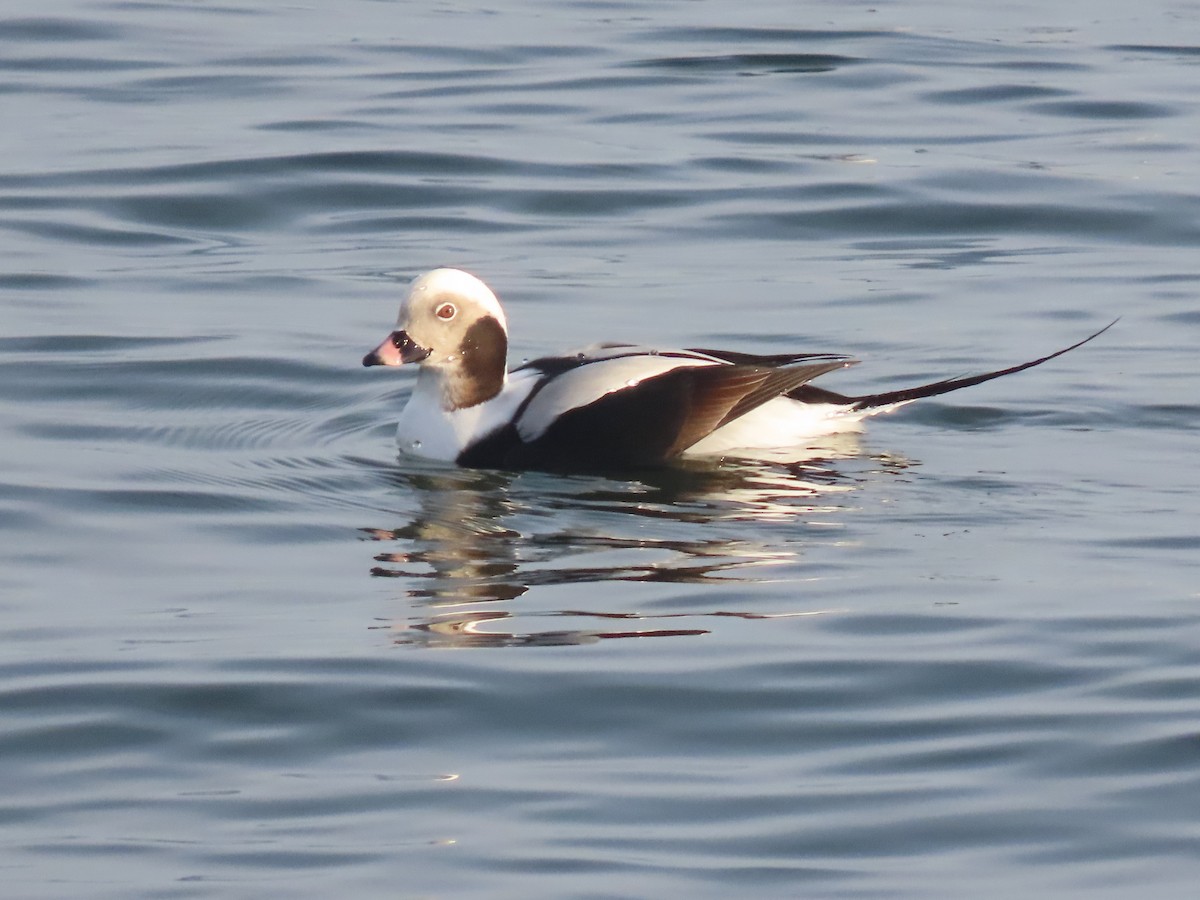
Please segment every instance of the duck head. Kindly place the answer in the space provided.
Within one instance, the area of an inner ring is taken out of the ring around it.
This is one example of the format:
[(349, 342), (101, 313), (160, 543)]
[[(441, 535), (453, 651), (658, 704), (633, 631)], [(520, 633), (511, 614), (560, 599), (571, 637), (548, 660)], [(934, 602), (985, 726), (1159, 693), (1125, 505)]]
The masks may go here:
[(441, 383), (444, 408), (451, 410), (472, 406), (492, 398), (503, 388), (506, 376), (507, 330), (504, 312), (492, 291), (479, 278), (458, 269), (439, 268), (421, 275), (413, 281), (401, 306), (396, 327), (381, 344), (363, 358), (363, 366), (398, 366), (408, 363), (420, 363), (422, 376), (434, 377)]

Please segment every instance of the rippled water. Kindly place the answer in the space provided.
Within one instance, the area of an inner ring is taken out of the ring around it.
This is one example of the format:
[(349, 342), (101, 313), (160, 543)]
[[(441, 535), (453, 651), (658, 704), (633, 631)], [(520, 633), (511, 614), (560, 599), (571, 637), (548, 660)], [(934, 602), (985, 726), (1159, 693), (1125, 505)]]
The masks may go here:
[[(1200, 9), (1192, 2), (1002, 5), (689, 2), (222, 4), (13, 0), (0, 12), (0, 431), (0, 622), (0, 840), (7, 897), (642, 896), (1191, 896), (1200, 871), (1200, 642), (1196, 358), (1200, 311), (1197, 76)], [(412, 373), (362, 369), (358, 361), (389, 327), (405, 280), (436, 264), (463, 265), (490, 281), (507, 304), (516, 359), (606, 338), (762, 352), (848, 351), (865, 363), (824, 383), (853, 393), (999, 367), (1051, 351), (1122, 315), (1104, 338), (1041, 369), (903, 410), (795, 465), (695, 464), (627, 480), (450, 470), (396, 459), (392, 431)]]

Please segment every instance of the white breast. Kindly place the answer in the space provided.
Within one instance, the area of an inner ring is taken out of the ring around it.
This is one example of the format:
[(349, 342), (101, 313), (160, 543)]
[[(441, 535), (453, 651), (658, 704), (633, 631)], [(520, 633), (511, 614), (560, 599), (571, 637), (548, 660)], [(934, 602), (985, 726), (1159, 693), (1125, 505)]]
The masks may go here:
[(485, 403), (448, 412), (442, 406), (442, 385), (439, 372), (422, 368), (412, 395), (402, 413), (397, 428), (397, 444), (402, 452), (417, 456), (445, 461), (454, 461), (465, 447), (474, 441), (509, 423), (537, 380), (534, 373), (520, 373), (508, 379), (500, 394)]

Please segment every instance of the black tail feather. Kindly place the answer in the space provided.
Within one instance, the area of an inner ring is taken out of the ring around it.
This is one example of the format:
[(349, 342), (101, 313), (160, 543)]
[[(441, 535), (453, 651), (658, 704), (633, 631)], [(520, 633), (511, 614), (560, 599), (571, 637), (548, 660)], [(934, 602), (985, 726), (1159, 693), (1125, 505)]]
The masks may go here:
[(847, 396), (806, 384), (788, 393), (789, 398), (810, 403), (830, 403), (847, 406), (852, 410), (866, 410), (938, 395), (975, 385), (1037, 366), (1056, 358), (1091, 341), (1116, 324), (1117, 319), (1093, 334), (1067, 347), (1037, 359), (1007, 368), (978, 375), (947, 379), (911, 388), (859, 396)]

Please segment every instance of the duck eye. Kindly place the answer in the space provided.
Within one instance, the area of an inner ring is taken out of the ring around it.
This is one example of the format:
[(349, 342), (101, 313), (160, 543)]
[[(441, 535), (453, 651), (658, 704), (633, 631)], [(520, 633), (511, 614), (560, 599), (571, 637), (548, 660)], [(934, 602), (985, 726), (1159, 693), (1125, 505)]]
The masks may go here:
[(435, 314), (437, 317), (443, 320), (450, 320), (456, 315), (457, 309), (452, 303), (443, 303), (436, 309)]

